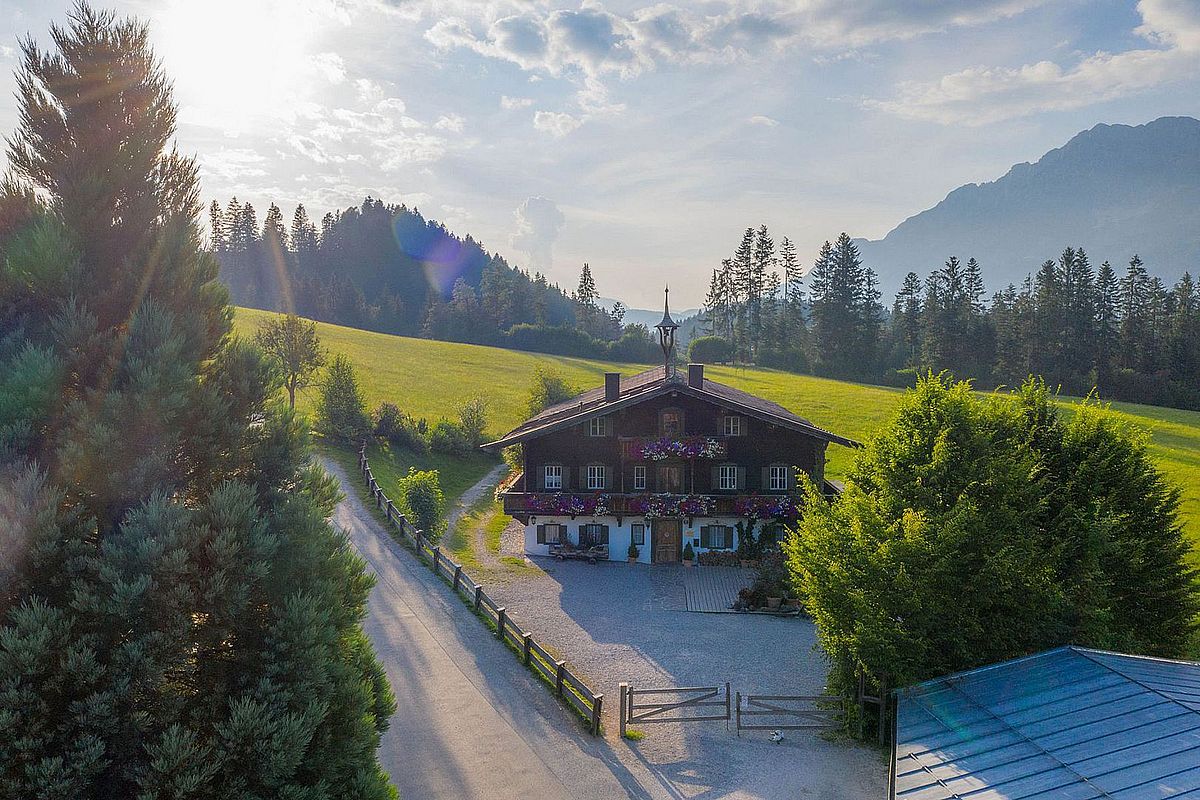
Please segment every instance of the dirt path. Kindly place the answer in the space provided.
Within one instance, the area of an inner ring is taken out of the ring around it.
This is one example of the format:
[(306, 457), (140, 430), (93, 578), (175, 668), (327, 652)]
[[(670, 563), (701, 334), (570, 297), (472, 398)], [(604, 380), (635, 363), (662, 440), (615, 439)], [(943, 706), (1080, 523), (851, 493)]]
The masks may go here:
[(453, 504), (447, 515), (447, 530), (453, 530), (458, 521), (483, 497), (492, 492), (507, 469), (507, 465), (501, 464), (493, 468), (479, 481), (464, 492)]

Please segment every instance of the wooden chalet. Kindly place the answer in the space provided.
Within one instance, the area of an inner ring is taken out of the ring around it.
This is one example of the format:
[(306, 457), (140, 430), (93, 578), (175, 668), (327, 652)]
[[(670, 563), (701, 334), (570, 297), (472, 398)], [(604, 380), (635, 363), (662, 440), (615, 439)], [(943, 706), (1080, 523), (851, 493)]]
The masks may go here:
[(756, 533), (771, 534), (798, 515), (797, 471), (802, 471), (829, 493), (835, 490), (823, 477), (827, 445), (857, 446), (856, 442), (824, 430), (777, 404), (706, 378), (702, 364), (689, 364), (684, 375), (673, 367), (675, 325), (667, 308), (657, 328), (666, 358), (665, 365), (630, 377), (608, 372), (603, 386), (546, 409), (485, 448), (495, 450), (518, 444), (523, 446), (523, 469), (503, 495), (505, 512), (526, 524), (525, 550), (532, 555), (549, 555), (554, 545), (602, 546), (611, 560), (625, 560), (631, 543), (638, 548), (638, 562), (678, 562), (688, 542), (696, 553), (737, 548), (737, 523), (754, 521)]

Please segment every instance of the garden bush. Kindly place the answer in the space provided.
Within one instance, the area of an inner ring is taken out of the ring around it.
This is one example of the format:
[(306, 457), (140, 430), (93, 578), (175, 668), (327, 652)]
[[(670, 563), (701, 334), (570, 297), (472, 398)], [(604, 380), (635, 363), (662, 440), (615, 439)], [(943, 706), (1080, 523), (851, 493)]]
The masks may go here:
[(435, 539), (441, 536), (444, 525), (443, 520), (446, 504), (446, 500), (440, 485), (440, 476), (437, 470), (420, 471), (410, 466), (408, 473), (398, 481), (399, 494), (397, 500), (398, 505), (408, 521), (424, 532), (429, 537)]

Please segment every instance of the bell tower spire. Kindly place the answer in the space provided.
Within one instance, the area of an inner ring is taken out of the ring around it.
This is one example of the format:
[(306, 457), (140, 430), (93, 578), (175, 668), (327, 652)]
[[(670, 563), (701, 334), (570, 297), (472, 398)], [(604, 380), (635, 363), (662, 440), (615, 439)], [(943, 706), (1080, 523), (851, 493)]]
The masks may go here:
[(674, 353), (676, 332), (680, 326), (672, 318), (669, 311), (669, 285), (664, 289), (664, 318), (655, 326), (659, 334), (660, 345), (664, 353), (665, 377), (669, 378), (673, 376), (675, 370), (673, 357)]

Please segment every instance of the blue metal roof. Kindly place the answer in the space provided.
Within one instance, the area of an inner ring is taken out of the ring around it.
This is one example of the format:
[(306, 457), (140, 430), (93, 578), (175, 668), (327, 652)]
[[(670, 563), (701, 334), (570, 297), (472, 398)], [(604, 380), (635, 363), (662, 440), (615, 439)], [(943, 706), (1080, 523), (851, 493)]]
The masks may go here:
[(1200, 664), (1119, 654), (1074, 647), (1062, 648), (934, 680), (898, 691), (893, 797), (899, 800), (1024, 800), (1061, 800), (1177, 798), (1200, 800)]

